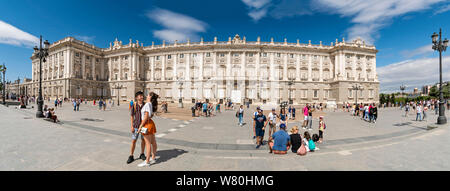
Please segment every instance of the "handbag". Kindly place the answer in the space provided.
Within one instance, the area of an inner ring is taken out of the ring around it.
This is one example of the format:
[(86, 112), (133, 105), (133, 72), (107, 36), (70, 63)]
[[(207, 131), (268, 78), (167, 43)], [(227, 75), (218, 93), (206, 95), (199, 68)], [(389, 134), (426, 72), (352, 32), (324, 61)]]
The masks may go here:
[(142, 127), (141, 130), (142, 135), (143, 134), (147, 134), (148, 130), (146, 127)]
[(300, 147), (297, 152), (297, 154), (303, 156), (307, 154), (306, 148), (304, 144), (302, 143)]

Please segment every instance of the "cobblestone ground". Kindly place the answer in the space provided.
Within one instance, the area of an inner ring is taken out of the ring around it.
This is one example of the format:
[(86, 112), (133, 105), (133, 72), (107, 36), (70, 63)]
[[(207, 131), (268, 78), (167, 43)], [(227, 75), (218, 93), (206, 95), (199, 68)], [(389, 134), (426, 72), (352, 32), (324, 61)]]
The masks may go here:
[[(326, 111), (314, 115), (313, 126), (313, 133), (317, 133), (318, 125), (317, 117), (324, 114), (327, 125), (324, 144), (318, 144), (319, 151), (303, 156), (299, 156), (292, 153), (282, 156), (268, 154), (267, 146), (255, 150), (251, 119), (254, 108), (246, 109), (244, 117), (245, 125), (240, 127), (234, 111), (224, 111), (213, 117), (186, 118), (178, 116), (190, 116), (190, 111), (181, 109), (169, 108), (170, 114), (164, 114), (156, 117), (158, 150), (157, 163), (147, 168), (137, 168), (138, 161), (128, 165), (126, 163), (130, 147), (130, 118), (127, 105), (123, 104), (119, 107), (110, 107), (105, 111), (99, 111), (97, 107), (90, 104), (82, 104), (79, 112), (75, 112), (68, 102), (56, 111), (62, 123), (56, 124), (35, 117), (35, 109), (18, 109), (14, 106), (6, 107), (0, 105), (0, 170), (253, 170), (407, 170), (450, 170), (450, 145), (448, 124), (433, 130), (426, 130), (426, 126), (435, 122), (437, 116), (430, 112), (428, 114), (428, 121), (414, 121), (415, 116), (402, 117), (403, 113), (397, 108), (381, 109), (377, 123), (368, 123), (343, 111)], [(288, 128), (302, 123), (298, 120), (289, 122)], [(134, 156), (139, 154), (139, 145)], [(301, 118), (297, 112), (297, 120)]]

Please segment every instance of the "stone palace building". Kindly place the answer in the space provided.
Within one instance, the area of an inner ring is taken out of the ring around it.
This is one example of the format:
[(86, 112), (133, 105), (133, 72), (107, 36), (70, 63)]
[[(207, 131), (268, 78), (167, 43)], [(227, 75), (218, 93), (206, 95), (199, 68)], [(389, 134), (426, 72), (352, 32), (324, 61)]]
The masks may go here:
[[(354, 103), (358, 92), (358, 103), (378, 103), (379, 84), (376, 71), (376, 48), (359, 39), (350, 42), (338, 41), (329, 45), (304, 43), (288, 43), (286, 39), (282, 42), (262, 42), (259, 37), (254, 41), (249, 41), (237, 35), (233, 38), (229, 37), (228, 41), (218, 41), (216, 36), (212, 42), (201, 41), (169, 44), (164, 41), (159, 45), (144, 46), (138, 41), (124, 44), (116, 39), (108, 48), (102, 48), (68, 37), (50, 44), (48, 60), (42, 66), (43, 93), (44, 97), (53, 99), (57, 97), (97, 99), (97, 98), (118, 99), (125, 102), (134, 99), (134, 93), (140, 90), (146, 93), (152, 91), (160, 95), (161, 100), (178, 102), (180, 97), (187, 103), (197, 100), (217, 102), (229, 100), (239, 103), (249, 101), (254, 104), (277, 104), (283, 101), (292, 100), (293, 104), (319, 103), (340, 105), (347, 102)], [(33, 53), (32, 58), (32, 80), (22, 85), (29, 95), (38, 95), (39, 60)], [(357, 92), (351, 88), (356, 83), (363, 88)]]

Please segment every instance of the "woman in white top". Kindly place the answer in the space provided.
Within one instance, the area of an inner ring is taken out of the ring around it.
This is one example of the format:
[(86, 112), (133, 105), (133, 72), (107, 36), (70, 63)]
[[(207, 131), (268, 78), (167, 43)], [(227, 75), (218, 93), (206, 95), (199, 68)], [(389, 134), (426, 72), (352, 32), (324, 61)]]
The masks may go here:
[[(156, 156), (157, 146), (155, 136), (156, 131), (156, 127), (152, 119), (150, 118), (152, 118), (154, 114), (152, 110), (151, 97), (152, 96), (148, 95), (147, 98), (146, 102), (144, 106), (141, 111), (142, 121), (139, 127), (138, 133), (139, 132), (140, 132), (144, 138), (146, 147), (146, 160), (142, 163), (137, 166), (141, 167), (148, 166), (151, 164), (154, 164), (156, 161)], [(150, 158), (150, 151), (151, 153), (151, 161)]]

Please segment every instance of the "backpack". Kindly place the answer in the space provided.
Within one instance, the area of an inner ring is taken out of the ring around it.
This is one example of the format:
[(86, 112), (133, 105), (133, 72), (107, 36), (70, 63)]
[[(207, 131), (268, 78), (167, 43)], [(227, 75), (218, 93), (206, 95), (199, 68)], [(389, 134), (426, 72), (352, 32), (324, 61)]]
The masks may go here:
[(310, 139), (308, 145), (309, 145), (309, 149), (312, 151), (316, 150), (315, 149), (315, 144), (312, 139)]
[(302, 143), (300, 147), (297, 152), (297, 154), (303, 156), (307, 154), (307, 151), (305, 145)]
[(324, 131), (326, 129), (326, 125), (327, 124), (323, 123), (324, 127)]

